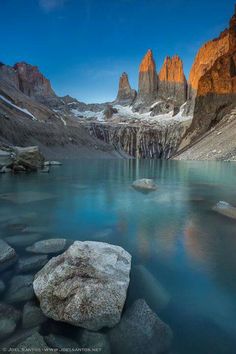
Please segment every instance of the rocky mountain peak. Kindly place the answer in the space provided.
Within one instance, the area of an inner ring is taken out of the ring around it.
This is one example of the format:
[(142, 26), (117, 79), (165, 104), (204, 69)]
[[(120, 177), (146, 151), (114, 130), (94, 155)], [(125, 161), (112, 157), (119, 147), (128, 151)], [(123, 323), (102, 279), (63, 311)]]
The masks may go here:
[(117, 101), (131, 101), (130, 103), (133, 101), (136, 96), (136, 91), (131, 88), (129, 81), (128, 74), (125, 72), (123, 72), (120, 78), (119, 83), (119, 88), (117, 97)]
[(150, 100), (154, 98), (157, 94), (157, 78), (156, 65), (153, 56), (152, 50), (149, 49), (145, 56), (144, 57), (140, 65), (139, 72), (139, 87), (138, 96), (141, 98), (148, 97)]
[(41, 74), (37, 66), (33, 66), (25, 62), (20, 62), (15, 64), (13, 68), (17, 73), (18, 74), (19, 86), (20, 90), (25, 94), (30, 97), (37, 98), (42, 97), (42, 98), (51, 96), (55, 97), (56, 96), (51, 86), (50, 81)]
[(140, 65), (139, 73), (140, 72), (155, 71), (156, 69), (156, 65), (153, 57), (153, 53), (151, 49), (149, 49), (143, 59)]
[(162, 67), (159, 74), (159, 80), (162, 81), (166, 81), (178, 83), (184, 83), (186, 79), (185, 78), (183, 67), (183, 63), (179, 56), (175, 54), (172, 58), (168, 56), (165, 59)]
[(162, 67), (159, 74), (158, 95), (166, 99), (172, 98), (179, 104), (183, 104), (187, 98), (187, 84), (183, 68), (183, 63), (179, 56), (177, 55), (171, 57), (167, 56), (165, 59)]

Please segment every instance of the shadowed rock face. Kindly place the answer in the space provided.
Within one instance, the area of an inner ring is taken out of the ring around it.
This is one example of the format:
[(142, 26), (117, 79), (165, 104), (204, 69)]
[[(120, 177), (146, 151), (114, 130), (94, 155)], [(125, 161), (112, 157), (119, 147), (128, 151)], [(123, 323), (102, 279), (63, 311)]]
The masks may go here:
[(141, 98), (150, 100), (156, 97), (157, 95), (157, 76), (156, 67), (152, 52), (150, 49), (144, 57), (141, 63), (139, 71), (139, 81), (138, 98)]
[(51, 87), (50, 81), (46, 78), (39, 72), (38, 67), (22, 62), (14, 64), (14, 68), (18, 75), (19, 85), (19, 89), (25, 94), (30, 97), (37, 98), (40, 100), (44, 100), (45, 97), (57, 97)]
[(127, 73), (124, 72), (121, 76), (120, 79), (119, 84), (119, 88), (117, 98), (116, 100), (121, 103), (132, 103), (136, 96), (136, 91), (131, 88), (128, 77)]
[(165, 126), (157, 124), (153, 125), (139, 122), (140, 123), (131, 123), (123, 125), (112, 123), (108, 124), (95, 123), (91, 123), (88, 127), (90, 134), (103, 141), (113, 146), (117, 151), (126, 153), (132, 157), (155, 159), (167, 159), (173, 155), (177, 150), (186, 128), (183, 124), (176, 123), (176, 122)]
[(167, 56), (162, 67), (159, 74), (158, 92), (158, 96), (160, 96), (166, 99), (173, 98), (178, 104), (182, 104), (186, 101), (187, 97), (187, 84), (183, 69), (183, 61), (177, 56), (171, 58)]

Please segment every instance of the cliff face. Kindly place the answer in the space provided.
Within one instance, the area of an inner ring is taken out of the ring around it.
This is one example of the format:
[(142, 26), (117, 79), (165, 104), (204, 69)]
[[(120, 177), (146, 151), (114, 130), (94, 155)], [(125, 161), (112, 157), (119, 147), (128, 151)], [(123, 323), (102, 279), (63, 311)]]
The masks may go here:
[(50, 82), (44, 75), (39, 72), (38, 67), (22, 62), (21, 63), (17, 63), (12, 67), (2, 64), (0, 67), (0, 77), (18, 89), (27, 96), (32, 98), (40, 102), (44, 103), (48, 99), (56, 99), (57, 97), (51, 86)]
[[(214, 48), (215, 57), (211, 57), (211, 59), (208, 63), (207, 68), (201, 76), (197, 75), (197, 86), (194, 110), (193, 120), (182, 145), (193, 141), (214, 126), (230, 111), (236, 106), (236, 13), (231, 19), (229, 27), (217, 40), (212, 41)], [(194, 78), (192, 82), (196, 86), (196, 81)], [(207, 44), (204, 48), (208, 46), (212, 44)], [(202, 54), (202, 48), (199, 53)]]
[(128, 104), (132, 103), (136, 96), (136, 91), (131, 88), (128, 77), (127, 73), (124, 72), (121, 76), (119, 82), (119, 88), (117, 97), (116, 101), (119, 103), (124, 104)]
[(158, 96), (162, 97), (166, 99), (171, 98), (181, 105), (186, 101), (187, 97), (187, 84), (183, 68), (183, 63), (179, 56), (175, 56), (171, 58), (167, 56), (159, 73)]
[(157, 82), (158, 82), (157, 78), (156, 65), (154, 60), (152, 51), (148, 50), (147, 54), (144, 57), (141, 63), (139, 70), (139, 79), (138, 98), (141, 99), (150, 101), (156, 98), (157, 94)]
[(113, 146), (115, 150), (121, 153), (124, 152), (133, 157), (139, 158), (160, 159), (167, 159), (173, 155), (177, 150), (180, 142), (185, 130), (184, 124), (174, 123), (167, 125), (158, 125), (160, 124), (151, 125), (140, 121), (138, 124), (110, 124), (92, 123), (87, 126), (91, 135), (92, 135), (108, 144)]
[(46, 78), (39, 72), (38, 67), (22, 62), (14, 64), (14, 68), (18, 74), (19, 84), (19, 89), (25, 94), (30, 97), (43, 101), (47, 97), (57, 97), (51, 87), (50, 81)]
[(198, 88), (198, 84), (200, 79), (212, 66), (216, 60), (218, 58), (223, 55), (227, 53), (229, 49), (229, 33), (227, 29), (218, 38), (208, 42), (201, 47), (196, 56), (192, 67), (190, 72), (189, 79), (189, 98), (191, 98), (196, 92)]

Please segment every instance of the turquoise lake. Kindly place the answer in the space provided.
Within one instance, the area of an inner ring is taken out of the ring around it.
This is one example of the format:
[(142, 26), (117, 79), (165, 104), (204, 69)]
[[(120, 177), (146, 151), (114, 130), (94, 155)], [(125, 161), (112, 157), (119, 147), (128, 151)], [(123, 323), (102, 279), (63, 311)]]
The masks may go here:
[[(236, 221), (216, 213), (212, 208), (218, 201), (225, 201), (236, 206), (236, 163), (218, 162), (193, 162), (150, 160), (106, 160), (87, 160), (65, 161), (61, 167), (52, 167), (49, 174), (7, 175), (0, 175), (0, 237), (3, 238), (13, 234), (10, 224), (24, 224), (34, 232), (42, 233), (44, 238), (61, 237), (76, 240), (95, 240), (119, 245), (131, 253), (132, 257), (131, 281), (127, 299), (127, 306), (137, 298), (144, 298), (149, 305), (173, 330), (173, 354), (236, 354)], [(153, 178), (158, 186), (157, 190), (148, 194), (140, 193), (131, 187), (132, 182), (139, 178)]]

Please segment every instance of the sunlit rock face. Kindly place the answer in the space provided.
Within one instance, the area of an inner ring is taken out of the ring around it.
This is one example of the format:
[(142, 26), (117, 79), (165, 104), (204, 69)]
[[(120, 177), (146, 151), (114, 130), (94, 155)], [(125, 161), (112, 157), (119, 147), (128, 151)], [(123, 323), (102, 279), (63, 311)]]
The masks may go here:
[(119, 88), (117, 97), (116, 101), (122, 104), (128, 104), (132, 103), (136, 96), (136, 91), (131, 88), (128, 77), (127, 73), (124, 72), (121, 76), (119, 82)]
[(158, 92), (158, 96), (162, 97), (166, 99), (172, 98), (180, 105), (186, 101), (187, 97), (187, 84), (183, 68), (183, 63), (179, 56), (173, 56), (172, 58), (168, 56), (165, 60), (161, 69), (159, 73)]
[(157, 78), (156, 65), (154, 60), (152, 51), (148, 50), (141, 63), (139, 70), (139, 83), (138, 94), (138, 98), (151, 100), (157, 96)]
[(195, 99), (191, 99), (193, 110), (193, 120), (182, 143), (182, 147), (200, 136), (216, 125), (222, 118), (236, 107), (236, 14), (234, 14), (230, 21), (229, 28), (222, 33), (218, 38), (205, 44), (200, 50), (196, 58), (190, 74), (190, 83), (195, 92)]

